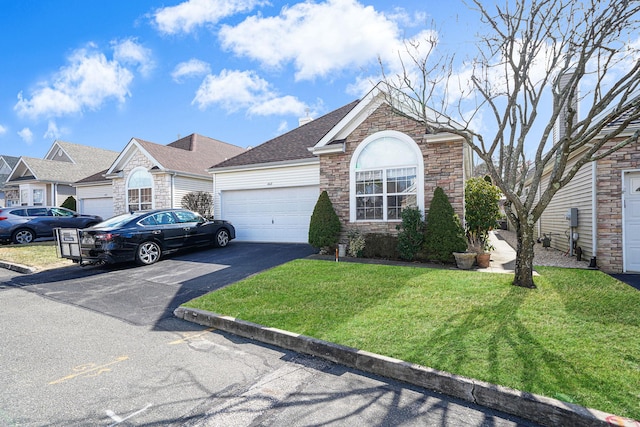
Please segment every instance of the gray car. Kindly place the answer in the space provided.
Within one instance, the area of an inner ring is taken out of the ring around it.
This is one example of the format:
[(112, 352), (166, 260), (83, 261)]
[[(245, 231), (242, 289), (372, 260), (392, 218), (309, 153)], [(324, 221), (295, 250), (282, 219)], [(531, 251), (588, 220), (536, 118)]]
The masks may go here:
[(53, 229), (58, 227), (65, 228), (84, 228), (92, 226), (102, 221), (101, 217), (93, 215), (84, 215), (62, 207), (34, 206), (13, 206), (15, 207), (0, 208), (0, 242), (5, 243), (13, 242), (17, 244), (31, 243), (36, 238), (53, 237)]

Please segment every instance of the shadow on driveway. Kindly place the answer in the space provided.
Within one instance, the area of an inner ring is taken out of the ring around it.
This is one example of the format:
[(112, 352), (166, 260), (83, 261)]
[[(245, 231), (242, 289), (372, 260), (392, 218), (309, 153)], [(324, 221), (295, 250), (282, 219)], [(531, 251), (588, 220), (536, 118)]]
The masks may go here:
[(611, 276), (631, 286), (640, 291), (640, 274), (630, 274), (626, 273), (624, 274), (611, 274)]
[(152, 325), (159, 328), (159, 322), (173, 316), (174, 309), (190, 300), (258, 273), (296, 259), (304, 258), (314, 253), (313, 247), (305, 244), (289, 244), (233, 242), (226, 247), (175, 253), (150, 266), (138, 267), (132, 263), (81, 267), (77, 265), (14, 277), (10, 284), (54, 300), (78, 306), (114, 317), (136, 325)]

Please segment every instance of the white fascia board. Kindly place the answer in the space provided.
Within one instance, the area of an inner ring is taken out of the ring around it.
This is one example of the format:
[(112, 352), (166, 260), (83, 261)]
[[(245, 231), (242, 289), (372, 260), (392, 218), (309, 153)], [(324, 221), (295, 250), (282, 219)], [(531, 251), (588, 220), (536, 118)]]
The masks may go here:
[(162, 169), (152, 169), (148, 171), (152, 174), (166, 174), (183, 177), (189, 178), (206, 179), (210, 179), (210, 176), (207, 174), (200, 174), (190, 173), (182, 171)]
[[(9, 175), (7, 179), (7, 182), (12, 180), (13, 179), (17, 179), (22, 177), (20, 176), (15, 176), (20, 168), (21, 165), (25, 170), (26, 171), (30, 171), (36, 180), (38, 179), (36, 175), (31, 169), (26, 162), (23, 157), (21, 157)], [(24, 172), (20, 175), (24, 176)]]
[(343, 139), (351, 133), (371, 114), (381, 105), (385, 102), (384, 97), (381, 93), (381, 90), (377, 85), (339, 122), (313, 147), (315, 155), (316, 150), (328, 145), (333, 141), (337, 139)]
[(300, 166), (319, 164), (319, 159), (315, 158), (309, 159), (302, 159), (291, 161), (285, 161), (257, 164), (224, 167), (218, 168), (214, 167), (208, 169), (209, 174), (213, 174), (229, 172), (250, 171), (256, 170), (273, 169), (285, 167)]
[(427, 143), (432, 143), (447, 142), (461, 140), (465, 141), (465, 138), (459, 135), (451, 133), (445, 132), (435, 134), (424, 134), (424, 141)]
[(145, 156), (156, 166), (160, 169), (164, 169), (162, 165), (142, 147), (136, 139), (132, 138), (125, 148), (121, 152), (111, 166), (107, 171), (106, 175), (112, 175), (118, 171), (123, 169), (126, 164), (130, 161), (131, 157), (135, 154), (135, 150), (138, 150)]
[(326, 154), (344, 153), (346, 150), (345, 144), (344, 142), (337, 144), (336, 143), (328, 145), (321, 147), (311, 147), (307, 149), (312, 153), (317, 156), (319, 155)]

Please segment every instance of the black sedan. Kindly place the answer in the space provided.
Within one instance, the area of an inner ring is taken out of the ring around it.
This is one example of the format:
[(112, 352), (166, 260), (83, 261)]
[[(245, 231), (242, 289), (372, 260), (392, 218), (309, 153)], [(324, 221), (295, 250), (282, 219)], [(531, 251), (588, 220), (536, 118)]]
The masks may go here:
[(163, 254), (185, 248), (203, 246), (212, 246), (225, 247), (235, 236), (235, 230), (231, 223), (221, 220), (208, 221), (197, 213), (183, 209), (161, 209), (157, 210), (128, 213), (116, 216), (89, 228), (80, 230), (80, 251), (83, 264), (103, 262), (110, 263), (134, 261), (141, 265), (149, 265), (158, 261)]

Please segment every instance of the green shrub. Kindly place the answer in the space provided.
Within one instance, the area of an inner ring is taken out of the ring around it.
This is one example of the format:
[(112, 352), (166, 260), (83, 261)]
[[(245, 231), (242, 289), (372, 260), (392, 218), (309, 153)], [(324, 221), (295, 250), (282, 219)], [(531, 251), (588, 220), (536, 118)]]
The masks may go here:
[(448, 199), (442, 188), (437, 187), (432, 198), (426, 220), (425, 237), (425, 247), (426, 256), (432, 261), (450, 262), (454, 262), (453, 252), (464, 252), (467, 248), (467, 242), (463, 228)]
[(354, 257), (360, 257), (363, 255), (366, 243), (364, 237), (358, 229), (352, 229), (347, 232), (348, 244), (348, 255)]
[(465, 219), (467, 235), (470, 242), (476, 246), (476, 250), (483, 251), (488, 248), (488, 231), (497, 226), (497, 222), (500, 218), (499, 201), (501, 194), (499, 189), (485, 179), (477, 177), (466, 180), (465, 187)]
[(403, 209), (401, 216), (402, 218), (402, 224), (396, 227), (400, 230), (398, 237), (398, 251), (400, 258), (410, 261), (414, 260), (421, 250), (424, 243), (424, 223), (421, 211), (416, 207), (412, 207)]
[(75, 211), (77, 210), (77, 204), (76, 199), (72, 196), (68, 196), (65, 200), (61, 205), (61, 207), (69, 209)]
[(365, 235), (365, 245), (363, 255), (366, 258), (395, 259), (399, 258), (398, 249), (398, 241), (397, 237), (389, 234), (375, 233), (369, 233)]
[(335, 211), (326, 191), (323, 191), (320, 195), (311, 217), (308, 236), (310, 245), (317, 248), (328, 249), (335, 247), (338, 242), (341, 225), (340, 220)]

